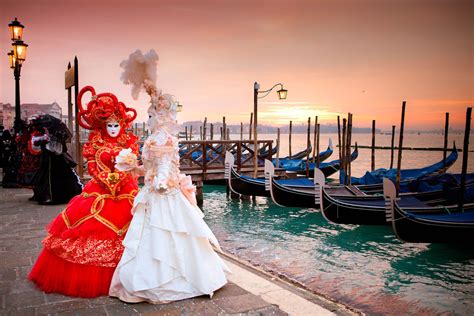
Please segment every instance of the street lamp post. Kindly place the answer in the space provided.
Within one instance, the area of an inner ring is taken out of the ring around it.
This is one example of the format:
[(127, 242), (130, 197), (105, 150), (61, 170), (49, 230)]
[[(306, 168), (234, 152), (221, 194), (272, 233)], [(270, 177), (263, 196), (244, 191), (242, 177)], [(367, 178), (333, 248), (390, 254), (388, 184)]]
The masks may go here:
[(15, 133), (20, 132), (21, 110), (20, 105), (20, 80), (21, 68), (22, 64), (26, 59), (26, 52), (28, 45), (22, 41), (24, 26), (15, 18), (9, 25), (12, 43), (12, 50), (8, 53), (10, 65), (9, 67), (13, 69), (15, 81), (15, 118), (14, 125)]
[[(254, 85), (254, 112), (253, 116), (254, 116), (253, 126), (254, 136), (254, 178), (257, 178), (258, 166), (258, 151), (257, 128), (257, 123), (258, 101), (259, 98), (263, 98), (270, 94), (270, 93), (275, 87), (280, 86), (280, 90), (277, 91), (280, 100), (287, 98), (287, 90), (284, 89), (281, 83), (276, 84), (268, 90), (259, 91), (260, 87), (259, 83), (255, 82)], [(259, 94), (263, 94), (260, 97)]]

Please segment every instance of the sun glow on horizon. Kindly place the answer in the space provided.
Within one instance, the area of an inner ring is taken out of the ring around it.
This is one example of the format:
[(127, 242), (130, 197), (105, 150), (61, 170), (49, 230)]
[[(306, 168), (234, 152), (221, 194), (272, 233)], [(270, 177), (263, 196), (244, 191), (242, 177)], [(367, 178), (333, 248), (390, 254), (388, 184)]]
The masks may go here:
[(298, 123), (306, 122), (308, 117), (311, 117), (313, 123), (315, 116), (318, 116), (318, 122), (323, 123), (334, 123), (338, 115), (341, 116), (344, 114), (330, 110), (328, 106), (323, 106), (308, 102), (269, 102), (262, 105), (259, 110), (258, 117), (258, 121), (262, 123), (270, 123), (274, 125), (284, 125), (291, 121)]

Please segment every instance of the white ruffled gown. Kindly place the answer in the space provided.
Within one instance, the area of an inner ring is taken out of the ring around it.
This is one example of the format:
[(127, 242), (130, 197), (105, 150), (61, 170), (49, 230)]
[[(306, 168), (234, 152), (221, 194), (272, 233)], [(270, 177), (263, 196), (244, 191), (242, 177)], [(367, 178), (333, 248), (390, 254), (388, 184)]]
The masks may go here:
[(143, 302), (160, 303), (184, 299), (202, 295), (211, 295), (227, 283), (225, 272), (231, 272), (214, 250), (211, 244), (218, 248), (218, 241), (203, 219), (204, 215), (195, 203), (195, 195), (190, 178), (179, 174), (178, 140), (162, 129), (148, 137), (144, 145), (142, 157), (145, 171), (145, 184), (136, 197), (132, 211), (134, 215), (123, 243), (125, 250), (112, 279), (109, 295), (126, 302)]

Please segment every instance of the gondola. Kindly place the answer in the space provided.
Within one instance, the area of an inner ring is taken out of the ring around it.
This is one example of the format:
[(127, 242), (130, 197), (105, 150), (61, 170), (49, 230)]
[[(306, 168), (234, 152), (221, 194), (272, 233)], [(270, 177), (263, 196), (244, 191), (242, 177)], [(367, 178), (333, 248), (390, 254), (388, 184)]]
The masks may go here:
[[(307, 161), (306, 159), (285, 158), (281, 158), (280, 160), (279, 158), (279, 168), (282, 168), (288, 171), (296, 171), (305, 170)], [(332, 141), (333, 140), (329, 139), (329, 143), (327, 149), (324, 151), (319, 153), (319, 159), (321, 163), (331, 156), (333, 152), (333, 148)], [(272, 160), (275, 166), (276, 166), (276, 159)], [(317, 160), (317, 157), (314, 159)]]
[[(326, 177), (324, 170), (321, 170), (317, 169), (313, 169), (312, 177), (306, 178), (301, 177), (293, 179), (284, 180), (277, 180), (271, 177), (267, 181), (267, 186), (270, 191), (270, 195), (273, 202), (281, 206), (300, 207), (304, 207), (319, 208), (319, 204), (320, 194), (314, 184), (305, 187), (291, 186), (290, 183), (297, 183), (305, 181), (306, 183), (310, 183), (311, 179), (314, 179), (314, 172), (320, 174), (323, 179)], [(351, 156), (354, 160), (358, 154), (357, 146)], [(339, 167), (339, 159), (336, 164), (328, 163), (332, 168)], [(324, 184), (324, 180), (317, 180), (322, 182)], [(270, 173), (266, 171), (266, 176)], [(338, 190), (336, 187), (332, 190)]]
[(252, 196), (263, 196), (270, 197), (269, 192), (265, 190), (265, 178), (254, 178), (239, 174), (234, 168), (235, 158), (230, 152), (226, 152), (225, 161), (225, 176), (228, 185), (231, 191), (237, 194)]
[(310, 143), (309, 146), (305, 149), (295, 154), (290, 156), (290, 155), (279, 159), (283, 160), (287, 159), (290, 160), (295, 160), (302, 159), (306, 157), (307, 157), (307, 155), (311, 153), (312, 149), (312, 145)]
[[(330, 162), (324, 163), (320, 163), (319, 169), (322, 171), (326, 178), (337, 172), (340, 170), (340, 160), (338, 159)], [(308, 176), (313, 178), (313, 174), (316, 167), (317, 169), (316, 163), (310, 163), (309, 165), (308, 172)], [(355, 148), (351, 155), (351, 162), (355, 161), (358, 157), (358, 147), (356, 142), (355, 147)], [(298, 172), (300, 174), (306, 174), (306, 169), (305, 169)]]
[[(453, 148), (451, 152), (446, 158), (446, 163), (442, 160), (438, 162), (428, 166), (422, 168), (410, 169), (402, 169), (400, 173), (400, 177), (401, 181), (419, 178), (426, 175), (432, 175), (442, 173), (454, 164), (458, 158), (458, 152), (454, 143)], [(388, 178), (395, 182), (397, 172), (397, 168), (387, 169), (382, 168), (372, 171), (367, 171), (365, 175), (359, 178), (355, 177), (351, 177), (351, 184), (354, 185), (365, 186), (369, 187), (371, 185), (378, 185), (381, 187), (384, 178)], [(340, 177), (344, 176), (342, 173)]]
[(468, 203), (463, 206), (463, 212), (457, 212), (458, 205), (437, 207), (424, 206), (424, 207), (401, 206), (396, 199), (396, 191), (393, 182), (388, 179), (384, 179), (384, 195), (387, 196), (388, 206), (386, 213), (387, 219), (391, 224), (397, 238), (405, 242), (440, 243), (471, 243), (474, 238), (474, 203)]
[[(334, 193), (330, 193), (330, 189), (323, 187), (321, 190), (321, 211), (326, 220), (333, 223), (342, 224), (375, 225), (387, 225), (385, 215), (386, 205), (384, 197), (380, 195), (368, 195), (361, 191), (356, 186), (340, 186), (339, 192)], [(399, 204), (403, 206), (420, 206), (444, 204), (448, 201), (443, 196), (443, 190), (434, 190), (436, 191), (403, 193), (400, 196)], [(340, 195), (343, 190), (346, 190), (348, 194)]]
[(306, 178), (300, 178), (281, 180), (274, 179), (274, 165), (268, 162), (265, 167), (266, 186), (273, 202), (280, 206), (319, 208), (319, 199), (315, 195), (315, 190), (318, 190), (320, 185), (324, 184), (325, 178), (321, 171), (316, 171), (316, 177), (312, 179)]
[[(259, 156), (261, 156), (266, 158), (270, 156), (269, 151), (269, 150), (264, 147), (265, 148), (261, 148), (259, 152)], [(278, 150), (278, 146), (274, 146), (276, 147), (272, 147), (271, 156), (275, 155), (276, 154)]]

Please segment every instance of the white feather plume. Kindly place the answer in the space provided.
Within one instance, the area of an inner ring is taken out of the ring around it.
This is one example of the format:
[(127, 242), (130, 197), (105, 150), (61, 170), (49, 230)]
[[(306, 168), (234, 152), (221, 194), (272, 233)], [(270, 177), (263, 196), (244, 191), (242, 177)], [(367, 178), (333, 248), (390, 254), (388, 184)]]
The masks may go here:
[(121, 62), (120, 65), (124, 70), (121, 76), (121, 80), (126, 84), (132, 85), (132, 97), (136, 100), (138, 97), (141, 90), (145, 88), (144, 84), (151, 85), (156, 88), (156, 82), (157, 64), (159, 57), (157, 53), (153, 49), (144, 54), (139, 50), (137, 50), (131, 54), (128, 59)]

